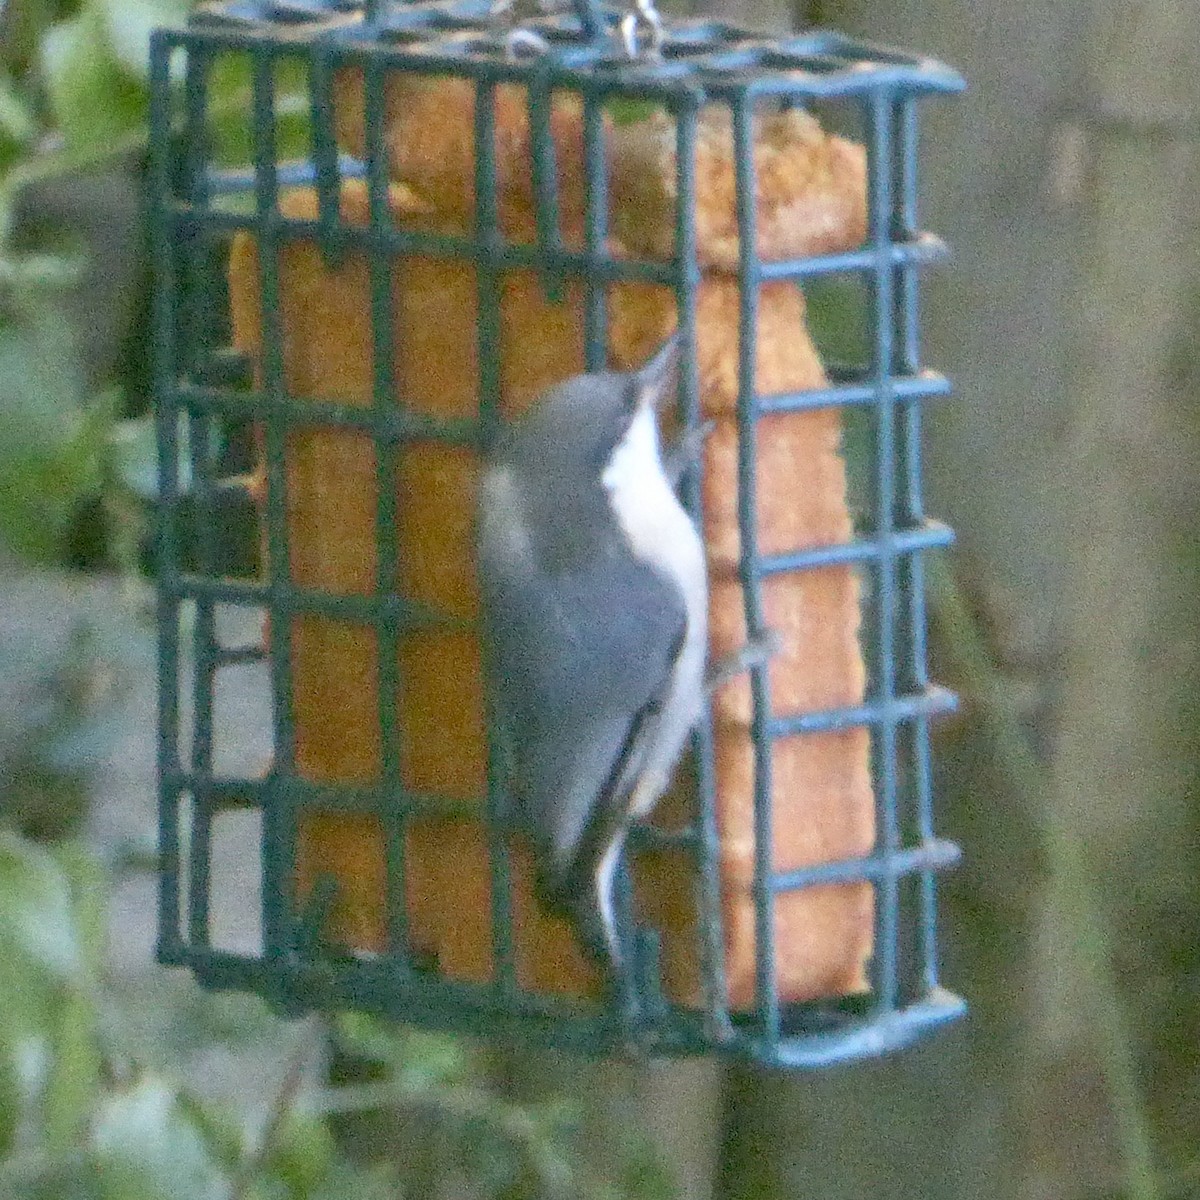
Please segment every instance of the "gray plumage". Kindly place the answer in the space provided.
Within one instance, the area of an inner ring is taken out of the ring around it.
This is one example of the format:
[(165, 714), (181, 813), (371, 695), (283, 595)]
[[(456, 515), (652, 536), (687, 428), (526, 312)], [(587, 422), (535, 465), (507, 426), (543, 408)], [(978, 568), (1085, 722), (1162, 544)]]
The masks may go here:
[(703, 702), (707, 596), (703, 548), (696, 530), (675, 496), (660, 454), (655, 407), (673, 390), (675, 347), (669, 342), (638, 373), (577, 376), (549, 390), (526, 416), (505, 431), (487, 462), (480, 490), (478, 554), (489, 692), (507, 767), (507, 787), (517, 822), (533, 842), (542, 899), (572, 918), (585, 949), (615, 965), (619, 953), (611, 909), (612, 872), (631, 819), (646, 814), (664, 791)]

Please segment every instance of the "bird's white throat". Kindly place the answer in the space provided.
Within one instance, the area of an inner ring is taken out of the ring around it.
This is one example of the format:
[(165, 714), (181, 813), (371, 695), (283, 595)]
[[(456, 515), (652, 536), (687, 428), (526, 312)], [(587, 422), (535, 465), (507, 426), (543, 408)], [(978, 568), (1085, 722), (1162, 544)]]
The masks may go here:
[(703, 553), (695, 527), (678, 500), (665, 474), (660, 454), (657, 424), (653, 409), (646, 404), (638, 412), (624, 437), (618, 444), (601, 478), (614, 514), (635, 553), (644, 560), (668, 569), (677, 576), (692, 576), (698, 568), (703, 571)]

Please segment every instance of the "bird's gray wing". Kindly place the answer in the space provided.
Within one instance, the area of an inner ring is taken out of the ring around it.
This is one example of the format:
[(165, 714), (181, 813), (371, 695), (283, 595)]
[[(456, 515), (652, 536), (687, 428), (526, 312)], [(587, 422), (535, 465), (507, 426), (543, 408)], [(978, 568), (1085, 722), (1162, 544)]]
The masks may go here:
[(686, 611), (679, 589), (648, 566), (632, 559), (617, 564), (604, 560), (548, 576), (510, 575), (502, 568), (481, 571), (486, 617), (485, 654), (491, 697), (510, 761), (510, 784), (517, 820), (533, 835), (544, 882), (550, 891), (565, 884), (586, 833), (596, 819), (621, 805), (648, 729), (648, 719), (665, 691), (686, 626)]

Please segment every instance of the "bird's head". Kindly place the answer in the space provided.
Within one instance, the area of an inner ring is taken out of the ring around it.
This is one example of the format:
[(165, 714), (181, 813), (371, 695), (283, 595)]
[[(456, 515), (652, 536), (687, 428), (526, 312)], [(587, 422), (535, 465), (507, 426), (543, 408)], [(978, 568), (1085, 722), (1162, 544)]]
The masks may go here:
[(582, 485), (603, 480), (617, 462), (637, 460), (638, 468), (662, 470), (658, 457), (658, 412), (675, 394), (678, 351), (677, 337), (669, 338), (642, 366), (631, 372), (605, 372), (575, 376), (548, 389), (533, 409), (509, 429), (497, 452), (526, 479), (541, 479), (550, 487), (557, 481)]

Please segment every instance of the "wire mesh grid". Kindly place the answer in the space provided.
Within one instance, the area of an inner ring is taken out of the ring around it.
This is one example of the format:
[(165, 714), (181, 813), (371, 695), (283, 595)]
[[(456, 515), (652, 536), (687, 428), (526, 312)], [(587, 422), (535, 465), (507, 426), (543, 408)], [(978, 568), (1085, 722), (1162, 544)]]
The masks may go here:
[[(689, 427), (701, 420), (694, 350), (701, 274), (695, 218), (697, 125), (705, 105), (724, 105), (731, 123), (737, 199), (739, 572), (749, 635), (764, 632), (763, 582), (778, 574), (854, 565), (873, 578), (864, 641), (870, 690), (862, 704), (811, 712), (773, 713), (765, 668), (753, 668), (755, 982), (749, 1011), (731, 1011), (723, 971), (712, 728), (695, 737), (696, 817), (683, 832), (636, 829), (631, 845), (680, 845), (696, 861), (703, 1004), (689, 1008), (663, 999), (655, 931), (630, 928), (628, 872), (619, 898), (635, 954), (627, 983), (641, 998), (637, 1038), (657, 1053), (719, 1050), (796, 1067), (882, 1053), (961, 1013), (963, 1004), (938, 984), (936, 872), (957, 860), (957, 848), (936, 836), (932, 815), (930, 720), (955, 702), (927, 674), (922, 553), (951, 541), (948, 529), (924, 515), (921, 480), (921, 402), (948, 391), (945, 378), (920, 366), (917, 272), (943, 249), (916, 225), (918, 100), (962, 86), (942, 65), (823, 32), (773, 39), (711, 22), (669, 23), (660, 57), (629, 59), (606, 36), (623, 14), (589, 7), (531, 22), (546, 50), (532, 59), (509, 54), (485, 3), (356, 4), (345, 0), (233, 1), (203, 6), (187, 30), (156, 34), (152, 59), (156, 381), (162, 505), (159, 526), (161, 961), (190, 966), (207, 986), (253, 988), (285, 1007), (356, 1006), (433, 1026), (517, 1035), (568, 1048), (599, 1052), (629, 1039), (616, 1010), (522, 988), (515, 965), (511, 860), (493, 763), (486, 792), (494, 971), (486, 984), (446, 979), (415, 954), (406, 901), (406, 831), (422, 814), (452, 811), (454, 802), (404, 786), (401, 773), (400, 640), (409, 630), (463, 628), (463, 620), (403, 595), (395, 541), (398, 454), (414, 442), (484, 449), (501, 425), (501, 291), (506, 272), (535, 269), (553, 301), (571, 280), (582, 284), (585, 365), (598, 370), (607, 362), (609, 287), (626, 280), (671, 288), (683, 344), (679, 411)], [(830, 103), (849, 105), (868, 150), (868, 238), (852, 250), (781, 261), (759, 259), (753, 137), (760, 107)], [(276, 631), (309, 614), (371, 628), (377, 641), (378, 782), (315, 783), (297, 766), (291, 639), (276, 635), (264, 646), (222, 645), (215, 616), (221, 605), (261, 607)], [(849, 542), (768, 554), (757, 547), (756, 424), (763, 416), (834, 407), (869, 415), (872, 447), (867, 519)], [(375, 581), (368, 595), (298, 585), (290, 566), (287, 439), (299, 427), (347, 431), (369, 440), (376, 458)], [(772, 750), (779, 738), (868, 727), (879, 833), (870, 855), (783, 872), (773, 870)], [(472, 80), (474, 209), (467, 236), (399, 226), (390, 216), (385, 87), (395, 74)], [(369, 263), (372, 399), (366, 406), (288, 393), (279, 251), (305, 241), (333, 260), (356, 251)], [(393, 278), (416, 256), (469, 263), (476, 277), (479, 411), (476, 419), (434, 418), (396, 400)], [(869, 302), (870, 362), (831, 372), (827, 388), (759, 396), (754, 374), (761, 285), (842, 274), (862, 279)], [(854, 881), (874, 885), (876, 924), (869, 996), (798, 1005), (780, 1001), (774, 898), (803, 888)], [(603, 112), (616, 99), (649, 102), (669, 113), (675, 132), (674, 255), (667, 261), (610, 252)], [(301, 898), (296, 887), (298, 822), (310, 813), (369, 813), (381, 822), (386, 850), (386, 953), (332, 954), (322, 939), (336, 881), (326, 878)], [(262, 954), (217, 949), (211, 935), (213, 817), (239, 805), (262, 813)], [(261, 777), (221, 774), (214, 762), (214, 688), (223, 669), (262, 662), (271, 681), (274, 763)], [(218, 516), (227, 471), (222, 434), (237, 425), (257, 428), (265, 474), (263, 569), (247, 578), (224, 570)], [(496, 193), (496, 89), (512, 82), (528, 89), (536, 236), (524, 245), (504, 237)], [(229, 345), (222, 283), (228, 239), (243, 230), (256, 240), (262, 331), (257, 374)], [(566, 92), (581, 98), (585, 187), (582, 245), (562, 238), (550, 95)], [(249, 70), (248, 166), (220, 168), (213, 163), (211, 79), (231, 55)], [(362, 72), (366, 145), (357, 161), (338, 148), (333, 80), (346, 67)], [(298, 81), (306, 123), (303, 152), (293, 161), (280, 148), (279, 81), (286, 70)], [(367, 220), (346, 221), (339, 200), (348, 176), (366, 180)], [(279, 196), (296, 182), (315, 190), (315, 216), (284, 215)], [(698, 516), (701, 492), (693, 471), (684, 498)], [(905, 880), (917, 884), (911, 904), (901, 904)]]

